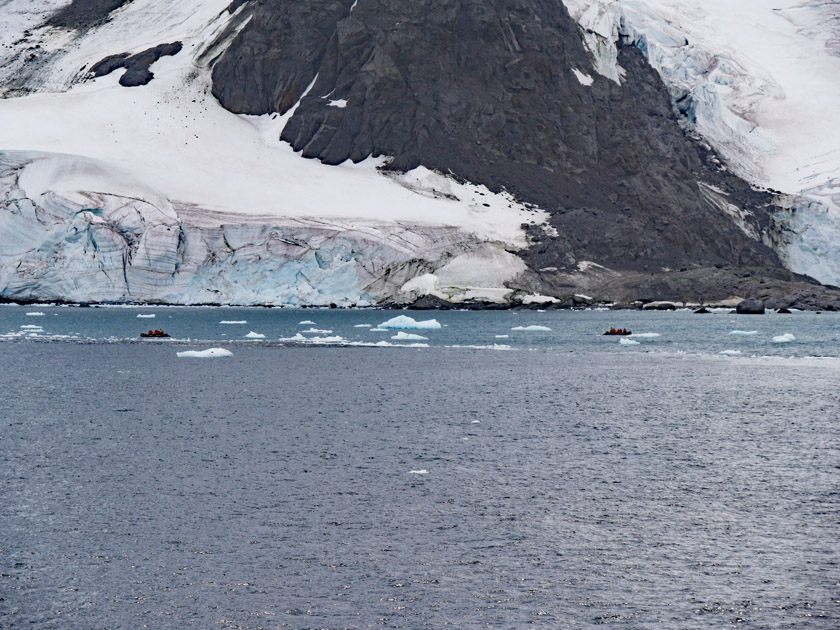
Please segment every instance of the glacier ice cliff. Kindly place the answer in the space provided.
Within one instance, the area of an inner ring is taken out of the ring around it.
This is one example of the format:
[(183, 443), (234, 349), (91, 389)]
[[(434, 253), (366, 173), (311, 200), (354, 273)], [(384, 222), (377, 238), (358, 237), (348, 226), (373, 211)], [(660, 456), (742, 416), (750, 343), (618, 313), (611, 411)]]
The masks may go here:
[[(452, 264), (471, 254), (516, 257), (504, 251), (504, 243), (490, 244), (457, 227), (334, 218), (271, 217), (216, 212), (184, 204), (175, 204), (126, 175), (77, 156), (23, 152), (0, 152), (0, 295), (7, 299), (82, 302), (156, 302), (178, 304), (364, 305), (405, 301), (412, 296), (401, 288), (414, 277), (442, 269), (456, 287), (460, 278), (451, 272)], [(465, 278), (468, 288), (476, 284), (472, 278)], [(498, 273), (488, 283), (498, 283)], [(87, 181), (89, 190), (78, 186)]]

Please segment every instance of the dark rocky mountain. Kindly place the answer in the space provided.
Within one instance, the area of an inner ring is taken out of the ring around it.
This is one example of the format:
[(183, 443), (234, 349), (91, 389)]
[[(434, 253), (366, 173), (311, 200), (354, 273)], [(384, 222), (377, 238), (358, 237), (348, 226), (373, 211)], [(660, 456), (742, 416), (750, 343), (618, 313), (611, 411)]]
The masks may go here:
[[(779, 269), (780, 262), (770, 247), (747, 235), (719, 205), (711, 202), (699, 184), (712, 184), (746, 212), (753, 234), (770, 233), (769, 195), (755, 192), (744, 182), (722, 170), (679, 123), (666, 88), (636, 47), (622, 47), (619, 61), (627, 73), (622, 86), (593, 73), (578, 27), (560, 2), (540, 0), (439, 0), (417, 1), (345, 0), (255, 0), (245, 7), (254, 17), (214, 67), (214, 93), (228, 110), (247, 113), (286, 112), (315, 81), (281, 135), (305, 156), (331, 164), (378, 155), (394, 156), (390, 168), (409, 169), (421, 164), (498, 190), (504, 189), (549, 211), (558, 236), (543, 236), (526, 255), (535, 267), (569, 268), (586, 259), (617, 269), (655, 273), (668, 269), (747, 265)], [(583, 85), (572, 70), (592, 75), (592, 85)], [(335, 99), (347, 100), (344, 108), (328, 106)]]
[[(665, 85), (638, 48), (620, 41), (618, 62), (625, 72), (621, 85), (595, 73), (579, 27), (559, 0), (235, 0), (227, 10), (238, 15), (207, 49), (214, 97), (230, 112), (248, 114), (285, 114), (298, 103), (280, 136), (303, 156), (332, 165), (379, 155), (392, 158), (385, 168), (403, 172), (420, 165), (512, 195), (549, 213), (548, 225), (527, 227), (531, 245), (517, 253), (529, 267), (510, 287), (565, 298), (583, 289), (597, 300), (719, 300), (735, 294), (776, 300), (780, 303), (840, 303), (840, 295), (811, 279), (787, 271), (774, 248), (782, 239), (771, 197), (731, 173), (680, 116)], [(150, 65), (162, 55), (178, 54), (181, 42), (163, 43), (133, 55), (115, 52), (88, 68), (96, 76), (124, 66), (123, 86), (141, 85), (151, 80)], [(76, 0), (50, 17), (50, 25), (82, 31), (108, 21), (111, 13), (131, 0)]]

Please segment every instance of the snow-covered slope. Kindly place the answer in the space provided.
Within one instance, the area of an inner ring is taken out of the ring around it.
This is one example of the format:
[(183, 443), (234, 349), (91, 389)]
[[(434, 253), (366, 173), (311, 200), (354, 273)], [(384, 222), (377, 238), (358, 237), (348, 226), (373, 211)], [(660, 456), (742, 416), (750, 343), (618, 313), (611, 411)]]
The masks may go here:
[(668, 85), (678, 106), (733, 170), (752, 183), (802, 198), (782, 201), (796, 211), (779, 215), (779, 221), (791, 230), (786, 255), (793, 270), (840, 285), (840, 250), (834, 243), (840, 242), (840, 112), (840, 5), (836, 2), (738, 0), (563, 0), (584, 30), (595, 70), (619, 82), (622, 72), (616, 61), (616, 45), (620, 38), (641, 48)]
[[(238, 15), (226, 12), (228, 1), (191, 0), (174, 4), (160, 0), (135, 0), (114, 13), (110, 21), (79, 36), (62, 29), (36, 28), (0, 60), (0, 85), (14, 85), (13, 75), (21, 72), (19, 49), (39, 47), (38, 69), (26, 86), (35, 93), (0, 101), (0, 172), (6, 183), (5, 196), (40, 210), (4, 216), (0, 239), (8, 296), (96, 300), (160, 300), (178, 302), (358, 303), (404, 299), (399, 288), (415, 274), (431, 273), (469, 251), (504, 253), (527, 245), (521, 224), (544, 220), (544, 214), (516, 203), (509, 197), (420, 168), (405, 174), (384, 174), (376, 169), (384, 159), (331, 167), (300, 157), (278, 139), (287, 116), (239, 116), (224, 110), (210, 94), (207, 60), (225, 44), (217, 38)], [(85, 76), (91, 65), (110, 54), (139, 52), (175, 40), (183, 43), (182, 51), (152, 64), (153, 80), (146, 86), (127, 88), (118, 85), (120, 71), (95, 79)], [(55, 238), (69, 228), (100, 234), (107, 225), (115, 245), (98, 251), (78, 240), (73, 246)], [(471, 278), (460, 279), (450, 264), (445, 275), (456, 296), (476, 288)], [(516, 265), (485, 279), (480, 288), (499, 289), (517, 271)], [(19, 23), (34, 25), (56, 7), (45, 4), (42, 10), (19, 11)], [(203, 243), (186, 257), (176, 235), (179, 231)], [(22, 234), (28, 231), (25, 262), (15, 267), (7, 259), (21, 255)], [(81, 269), (64, 264), (71, 259), (82, 265), (86, 254), (97, 260), (77, 279)], [(237, 274), (231, 264), (249, 257), (250, 275)], [(145, 281), (130, 278), (138, 268), (138, 257), (145, 259)], [(207, 235), (224, 233), (229, 242), (234, 229), (237, 248)], [(294, 241), (295, 253), (274, 246), (284, 239)], [(136, 222), (123, 230), (127, 203)], [(166, 282), (153, 281), (148, 274), (175, 274)], [(32, 284), (42, 266), (52, 264), (52, 270)], [(49, 244), (59, 250), (59, 257), (48, 258)], [(154, 235), (157, 258), (147, 253)], [(36, 222), (24, 230), (26, 217)], [(128, 232), (135, 236), (119, 241)]]

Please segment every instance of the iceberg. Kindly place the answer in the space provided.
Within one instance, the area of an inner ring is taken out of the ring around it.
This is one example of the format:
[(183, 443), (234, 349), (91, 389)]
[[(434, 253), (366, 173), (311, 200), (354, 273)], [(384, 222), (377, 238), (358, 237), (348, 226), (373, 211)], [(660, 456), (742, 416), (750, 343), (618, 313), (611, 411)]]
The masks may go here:
[(725, 350), (722, 350), (719, 354), (732, 356), (741, 354), (741, 351), (737, 350), (734, 350), (729, 349)]
[(729, 333), (730, 335), (749, 336), (753, 336), (758, 334), (758, 331), (752, 330), (753, 331), (735, 330)]
[(372, 327), (371, 324), (358, 324), (353, 327), (355, 328), (370, 328)]
[(266, 335), (258, 333), (253, 331), (251, 331), (244, 337), (251, 339), (265, 339)]
[(234, 354), (228, 350), (221, 348), (210, 348), (202, 351), (186, 351), (178, 352), (177, 355), (180, 358), (215, 358), (230, 357)]
[(423, 330), (440, 329), (441, 325), (434, 319), (422, 321), (417, 321), (410, 317), (406, 316), (398, 316), (378, 325), (378, 329), (412, 329)]
[(43, 330), (43, 327), (39, 325), (23, 325), (19, 328), (26, 330)]
[(154, 314), (139, 314), (138, 313), (137, 318), (144, 318), (149, 319), (154, 318), (157, 316)]
[(656, 338), (661, 336), (661, 334), (657, 333), (634, 333), (630, 336), (637, 338), (648, 339)]
[(301, 331), (302, 333), (307, 334), (305, 333), (320, 334), (330, 334), (334, 331), (327, 329), (323, 329), (309, 328), (309, 329)]
[(772, 339), (773, 343), (789, 343), (795, 341), (796, 339), (794, 335), (790, 333), (786, 333), (781, 335), (775, 336)]
[(392, 340), (403, 341), (419, 341), (428, 340), (428, 338), (420, 335), (403, 332), (402, 331), (391, 337)]
[(619, 341), (620, 345), (628, 345), (626, 346), (635, 345), (640, 345), (640, 342), (625, 337), (621, 337)]
[(219, 322), (219, 324), (224, 325), (236, 325), (247, 324), (247, 320), (240, 320), (236, 321), (232, 320), (224, 320)]
[(551, 331), (551, 328), (545, 326), (535, 325), (531, 325), (527, 326), (517, 326), (510, 329), (516, 331), (523, 331), (544, 332)]
[(416, 470), (413, 470), (409, 471), (409, 474), (424, 475), (428, 474), (428, 470), (426, 469), (420, 469)]
[(306, 320), (299, 322), (299, 325), (315, 325), (315, 322), (310, 320)]
[(44, 316), (44, 313), (42, 312), (28, 312), (27, 311), (26, 316)]

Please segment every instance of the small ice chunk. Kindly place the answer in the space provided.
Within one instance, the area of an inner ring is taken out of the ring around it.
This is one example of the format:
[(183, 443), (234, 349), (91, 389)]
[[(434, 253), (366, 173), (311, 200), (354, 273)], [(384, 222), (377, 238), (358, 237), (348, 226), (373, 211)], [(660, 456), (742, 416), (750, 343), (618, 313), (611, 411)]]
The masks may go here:
[(789, 343), (795, 341), (796, 339), (794, 335), (790, 333), (786, 333), (781, 335), (775, 336), (771, 339), (775, 343)]
[(186, 351), (178, 352), (177, 355), (180, 358), (214, 358), (229, 357), (233, 356), (233, 353), (226, 349), (220, 348), (210, 348), (202, 351)]
[(539, 331), (543, 332), (552, 331), (549, 327), (537, 325), (531, 325), (527, 326), (517, 326), (510, 329), (516, 331), (532, 331), (536, 332)]
[(478, 420), (473, 420), (472, 419), (471, 424), (477, 424), (481, 422)]
[(409, 471), (409, 474), (425, 475), (429, 473), (427, 469), (419, 469), (417, 470), (413, 470)]
[(729, 333), (730, 335), (749, 336), (757, 335), (758, 331), (754, 330), (750, 331), (738, 330), (734, 330)]
[(27, 311), (26, 316), (44, 316), (44, 313), (42, 312), (28, 312)]
[(247, 324), (247, 320), (224, 320), (219, 322), (222, 325), (236, 325)]
[(305, 333), (320, 334), (330, 334), (334, 331), (330, 330), (324, 329), (309, 328), (309, 329), (301, 331), (302, 333), (307, 334)]
[(387, 329), (376, 327), (377, 328), (373, 328), (369, 329), (369, 332), (391, 332)]
[(157, 316), (154, 314), (139, 314), (135, 317), (139, 318), (143, 318), (148, 319), (154, 318)]
[(343, 337), (339, 336), (326, 336), (322, 337), (312, 337), (307, 340), (309, 341), (319, 343), (328, 343), (332, 344), (337, 343), (341, 343), (346, 341)]
[(251, 331), (244, 337), (251, 339), (265, 339), (265, 335), (252, 331)]
[(630, 336), (638, 338), (656, 338), (661, 336), (661, 334), (657, 333), (634, 333)]
[(503, 335), (495, 335), (495, 338), (502, 339), (509, 338), (509, 335), (505, 335), (507, 334)]
[(728, 355), (732, 356), (741, 354), (741, 350), (734, 350), (728, 349), (720, 352), (720, 354), (724, 355)]
[(619, 341), (620, 345), (640, 345), (640, 342), (625, 337), (621, 337)]
[(417, 321), (410, 317), (401, 315), (379, 324), (379, 329), (420, 329), (424, 330), (433, 329), (440, 329), (441, 325), (434, 319), (422, 321)]
[(23, 325), (19, 327), (22, 329), (29, 330), (43, 330), (43, 327), (39, 325)]
[(417, 341), (428, 340), (428, 338), (420, 335), (403, 332), (402, 331), (391, 337), (392, 340), (403, 341)]
[(310, 320), (306, 320), (299, 322), (299, 325), (315, 325), (315, 322)]
[(370, 324), (359, 324), (354, 326), (356, 328), (370, 328), (373, 326)]

